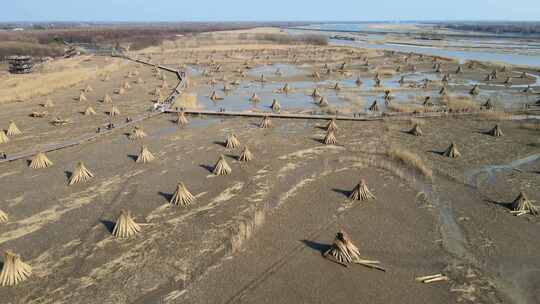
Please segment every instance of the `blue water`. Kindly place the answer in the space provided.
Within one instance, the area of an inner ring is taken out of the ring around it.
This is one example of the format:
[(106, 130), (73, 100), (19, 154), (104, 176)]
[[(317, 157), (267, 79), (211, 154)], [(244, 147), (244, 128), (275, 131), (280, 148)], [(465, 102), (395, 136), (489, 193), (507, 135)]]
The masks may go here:
[[(494, 48), (493, 52), (489, 51), (465, 50), (454, 50), (428, 46), (415, 46), (377, 42), (385, 35), (379, 34), (375, 34), (381, 30), (374, 28), (370, 28), (368, 23), (361, 23), (359, 24), (331, 24), (313, 25), (309, 27), (315, 30), (319, 29), (328, 31), (329, 30), (357, 32), (373, 32), (373, 34), (363, 34), (357, 36), (358, 40), (352, 41), (330, 39), (330, 43), (334, 45), (342, 45), (366, 48), (377, 49), (391, 50), (403, 52), (411, 52), (428, 55), (437, 56), (456, 59), (462, 63), (469, 60), (495, 62), (524, 66), (536, 67), (540, 67), (540, 55), (537, 50), (539, 41), (527, 42), (531, 45), (530, 50), (530, 54), (506, 53), (498, 52)], [(477, 38), (469, 41), (472, 46), (479, 46), (497, 39), (498, 44), (507, 42), (506, 46), (510, 47), (520, 42), (509, 38), (500, 37), (487, 37), (483, 39)], [(289, 32), (299, 34), (305, 33), (306, 31), (290, 29)], [(405, 31), (392, 29), (392, 32), (399, 33), (405, 33)], [(456, 38), (450, 38), (449, 43), (456, 41)], [(515, 49), (519, 49), (523, 52), (523, 47), (516, 46)], [(428, 43), (424, 39), (423, 44)]]

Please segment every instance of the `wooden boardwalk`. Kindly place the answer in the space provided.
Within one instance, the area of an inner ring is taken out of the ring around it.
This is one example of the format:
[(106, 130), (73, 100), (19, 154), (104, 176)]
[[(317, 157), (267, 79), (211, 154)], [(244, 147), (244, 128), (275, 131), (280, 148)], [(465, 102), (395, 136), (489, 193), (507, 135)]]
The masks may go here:
[[(355, 116), (337, 115), (302, 114), (288, 113), (256, 112), (215, 111), (209, 110), (192, 110), (186, 109), (182, 112), (189, 115), (200, 115), (228, 117), (250, 117), (261, 118), (265, 117), (287, 119), (302, 119), (306, 120), (310, 119), (315, 120), (327, 120), (334, 119), (340, 121), (374, 121), (388, 119), (397, 119), (395, 120), (414, 118), (433, 118), (451, 116), (465, 116), (476, 115), (487, 112), (485, 111), (463, 112), (454, 113), (444, 112), (418, 113), (419, 114), (403, 113), (383, 113), (359, 115)], [(518, 111), (507, 112), (507, 114), (516, 115), (540, 115), (540, 110), (534, 110), (526, 111), (520, 110)], [(168, 109), (164, 112), (171, 113), (178, 113), (183, 111), (182, 110)]]

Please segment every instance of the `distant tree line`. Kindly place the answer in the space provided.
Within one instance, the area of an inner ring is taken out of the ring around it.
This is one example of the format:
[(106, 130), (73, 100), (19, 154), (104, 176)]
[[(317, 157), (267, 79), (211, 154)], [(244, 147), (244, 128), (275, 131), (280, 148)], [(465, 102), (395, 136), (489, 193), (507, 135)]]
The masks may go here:
[(522, 34), (540, 34), (540, 22), (479, 22), (477, 23), (467, 22), (465, 23), (452, 23), (440, 24), (439, 27), (444, 28), (448, 28), (457, 30), (485, 32), (501, 34), (505, 33)]

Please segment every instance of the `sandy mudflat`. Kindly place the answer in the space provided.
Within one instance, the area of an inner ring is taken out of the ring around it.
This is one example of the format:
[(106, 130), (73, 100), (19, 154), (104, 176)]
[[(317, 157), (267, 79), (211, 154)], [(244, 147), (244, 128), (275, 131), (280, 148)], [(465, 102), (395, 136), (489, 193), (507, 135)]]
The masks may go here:
[[(499, 110), (516, 110), (534, 102), (535, 94), (522, 91), (530, 83), (537, 92), (535, 71), (520, 79), (521, 70), (480, 63), (456, 75), (457, 62), (439, 59), (443, 72), (434, 72), (433, 58), (378, 51), (337, 47), (276, 44), (251, 37), (269, 30), (244, 32), (213, 33), (183, 38), (165, 48), (151, 48), (139, 53), (157, 62), (187, 69), (190, 74), (188, 93), (195, 97), (179, 99), (178, 107), (270, 112), (273, 98), (280, 100), (282, 112), (372, 116), (367, 109), (376, 98), (381, 111), (473, 111), (491, 97), (497, 110), (473, 116), (448, 115), (430, 119), (410, 118), (355, 122), (338, 121), (337, 145), (322, 145), (327, 121), (272, 119), (273, 128), (259, 129), (259, 119), (188, 116), (189, 125), (180, 129), (173, 114), (162, 114), (139, 124), (149, 136), (136, 141), (128, 139), (129, 128), (97, 140), (47, 154), (54, 166), (32, 171), (25, 160), (0, 164), (0, 209), (9, 214), (9, 221), (0, 225), (0, 250), (12, 249), (34, 268), (31, 278), (17, 286), (0, 288), (0, 297), (7, 303), (423, 303), (538, 303), (539, 293), (540, 245), (536, 242), (540, 228), (537, 216), (512, 216), (504, 204), (512, 201), (522, 189), (532, 200), (540, 200), (539, 131), (521, 121), (511, 120)], [(0, 124), (4, 129), (12, 119), (23, 133), (0, 146), (8, 154), (34, 149), (92, 132), (106, 124), (143, 114), (153, 106), (153, 90), (164, 82), (150, 68), (115, 58), (118, 69), (110, 72), (110, 80), (102, 81), (103, 75), (16, 102), (1, 103)], [(355, 265), (345, 268), (321, 257), (339, 229), (346, 229), (365, 257), (380, 260), (387, 273)], [(143, 231), (131, 240), (118, 241), (110, 235), (115, 222), (122, 209), (131, 210)], [(189, 208), (172, 207), (168, 202), (180, 180), (197, 198)], [(433, 176), (425, 177), (414, 167), (390, 158), (387, 153), (391, 148), (411, 152)], [(223, 142), (231, 132), (254, 153), (254, 161), (242, 164), (237, 159), (241, 149), (227, 150)], [(96, 177), (83, 185), (67, 186), (68, 177), (81, 159)], [(359, 180), (364, 178), (377, 199), (365, 202), (351, 202), (346, 197)], [(211, 171), (221, 153), (233, 170), (230, 176), (213, 176)], [(416, 282), (414, 277), (444, 272), (450, 280), (429, 285)], [(147, 146), (157, 159), (149, 164), (134, 163), (142, 144)], [(453, 160), (440, 154), (453, 140), (463, 156)], [(105, 115), (112, 105), (98, 101), (107, 93), (122, 113), (113, 118)], [(99, 69), (111, 63), (100, 57), (90, 57), (83, 65)], [(321, 108), (310, 95), (316, 87), (330, 103)], [(444, 73), (451, 73), (447, 98), (439, 94)], [(86, 103), (74, 100), (88, 84), (93, 88)], [(484, 133), (499, 123), (505, 136), (496, 138)], [(425, 136), (415, 137), (406, 132), (415, 124), (420, 124)], [(49, 123), (57, 115), (74, 123), (56, 127)], [(126, 80), (133, 85), (124, 95), (113, 94)], [(482, 79), (497, 68), (499, 77), (488, 84)], [(80, 114), (89, 104), (98, 112), (94, 117)], [(481, 83), (479, 96), (468, 95), (473, 83)], [(46, 118), (31, 118), (30, 112), (48, 110)], [(51, 109), (40, 106), (48, 97), (57, 105)], [(174, 74), (163, 73), (169, 86), (175, 85)], [(434, 107), (423, 107), (424, 96), (431, 96)], [(215, 102), (208, 99), (213, 90), (224, 99)], [(393, 99), (385, 105), (384, 90), (390, 89)], [(513, 87), (503, 86), (506, 77), (513, 77)], [(254, 92), (262, 99), (257, 103), (248, 102)], [(378, 73), (383, 87), (372, 87)], [(292, 91), (280, 92), (287, 82)], [(359, 86), (354, 83), (358, 76), (364, 82)], [(321, 74), (320, 80), (312, 77), (314, 71)], [(418, 72), (406, 70), (413, 63)], [(139, 76), (125, 77), (136, 70)], [(397, 83), (405, 75), (405, 85)], [(427, 199), (417, 199), (421, 191)], [(143, 84), (134, 83), (141, 76)], [(265, 83), (258, 82), (264, 73)], [(341, 90), (332, 89), (338, 82)]]

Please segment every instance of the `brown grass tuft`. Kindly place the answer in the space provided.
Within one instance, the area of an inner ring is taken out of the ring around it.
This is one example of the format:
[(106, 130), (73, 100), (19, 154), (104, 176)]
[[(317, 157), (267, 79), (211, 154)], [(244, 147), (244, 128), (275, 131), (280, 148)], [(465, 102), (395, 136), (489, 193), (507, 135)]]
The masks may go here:
[(401, 148), (393, 147), (388, 150), (387, 155), (392, 159), (417, 171), (429, 179), (431, 179), (433, 175), (432, 171), (422, 160), (418, 155), (406, 150)]

